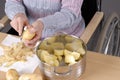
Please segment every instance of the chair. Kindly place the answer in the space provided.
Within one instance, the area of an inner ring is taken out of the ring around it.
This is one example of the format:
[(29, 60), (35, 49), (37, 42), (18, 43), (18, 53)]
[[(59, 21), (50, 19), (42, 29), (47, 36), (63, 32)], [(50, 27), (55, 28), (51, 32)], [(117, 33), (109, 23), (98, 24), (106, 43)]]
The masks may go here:
[(86, 27), (86, 28), (81, 37), (80, 38), (87, 44), (90, 39), (98, 26), (100, 23), (103, 17), (103, 12), (96, 12), (93, 17), (90, 21)]
[(120, 58), (120, 19), (119, 15), (115, 12), (113, 12), (107, 19), (105, 22), (105, 23), (102, 30), (101, 31), (100, 35), (98, 39), (98, 42), (96, 47), (96, 51), (106, 54), (115, 56), (119, 56)]
[(0, 30), (4, 28), (8, 21), (9, 20), (7, 16), (5, 15), (0, 21)]

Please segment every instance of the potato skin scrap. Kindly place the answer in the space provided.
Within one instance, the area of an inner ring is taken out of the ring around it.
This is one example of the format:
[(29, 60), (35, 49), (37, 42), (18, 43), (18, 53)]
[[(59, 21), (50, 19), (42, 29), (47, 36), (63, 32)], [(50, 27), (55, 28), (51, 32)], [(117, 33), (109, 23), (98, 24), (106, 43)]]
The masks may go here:
[(11, 45), (10, 46), (2, 45), (1, 48), (3, 48), (4, 54), (5, 55), (0, 55), (0, 66), (2, 66), (4, 64), (5, 67), (9, 67), (10, 66), (16, 62), (20, 61), (21, 62), (22, 61), (23, 62), (27, 61), (27, 56), (31, 56), (32, 58), (33, 53), (34, 55), (33, 49), (31, 49), (25, 46), (22, 41), (20, 42), (14, 43)]

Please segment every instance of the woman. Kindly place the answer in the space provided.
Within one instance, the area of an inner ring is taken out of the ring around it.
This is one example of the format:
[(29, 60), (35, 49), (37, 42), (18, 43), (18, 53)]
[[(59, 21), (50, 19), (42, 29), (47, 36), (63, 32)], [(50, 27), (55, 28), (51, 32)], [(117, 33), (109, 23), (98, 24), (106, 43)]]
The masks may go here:
[(35, 44), (39, 39), (45, 38), (54, 34), (58, 32), (63, 32), (67, 33), (71, 35), (80, 36), (84, 29), (85, 24), (84, 23), (83, 19), (81, 15), (81, 8), (83, 0), (6, 0), (5, 9), (5, 11), (7, 15), (11, 21), (11, 26), (21, 35), (23, 27), (27, 26), (27, 28), (30, 28), (30, 32), (33, 33), (34, 33), (35, 31), (36, 35), (33, 39), (29, 41), (25, 41), (26, 46), (31, 46)]

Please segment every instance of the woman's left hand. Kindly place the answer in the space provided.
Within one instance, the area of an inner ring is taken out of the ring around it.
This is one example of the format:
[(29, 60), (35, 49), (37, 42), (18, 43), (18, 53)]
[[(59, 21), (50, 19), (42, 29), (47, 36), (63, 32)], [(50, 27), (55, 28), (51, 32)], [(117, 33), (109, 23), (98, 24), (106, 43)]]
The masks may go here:
[(40, 39), (42, 35), (42, 31), (44, 26), (42, 22), (39, 20), (35, 20), (37, 21), (33, 22), (32, 27), (28, 27), (28, 28), (30, 31), (30, 33), (36, 33), (36, 34), (32, 40), (25, 40), (24, 42), (26, 46), (30, 47), (34, 47), (37, 41), (40, 40)]

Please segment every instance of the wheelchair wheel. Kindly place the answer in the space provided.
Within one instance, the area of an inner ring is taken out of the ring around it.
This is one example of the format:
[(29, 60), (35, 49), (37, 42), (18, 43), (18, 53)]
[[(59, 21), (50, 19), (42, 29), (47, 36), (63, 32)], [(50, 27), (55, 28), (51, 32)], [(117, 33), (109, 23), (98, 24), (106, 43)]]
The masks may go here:
[(99, 37), (97, 45), (96, 50), (102, 53), (116, 56), (120, 56), (119, 52), (120, 54), (120, 20), (118, 14), (114, 13), (111, 15), (110, 16), (107, 20), (104, 26), (103, 27), (103, 28), (100, 34), (100, 37)]

